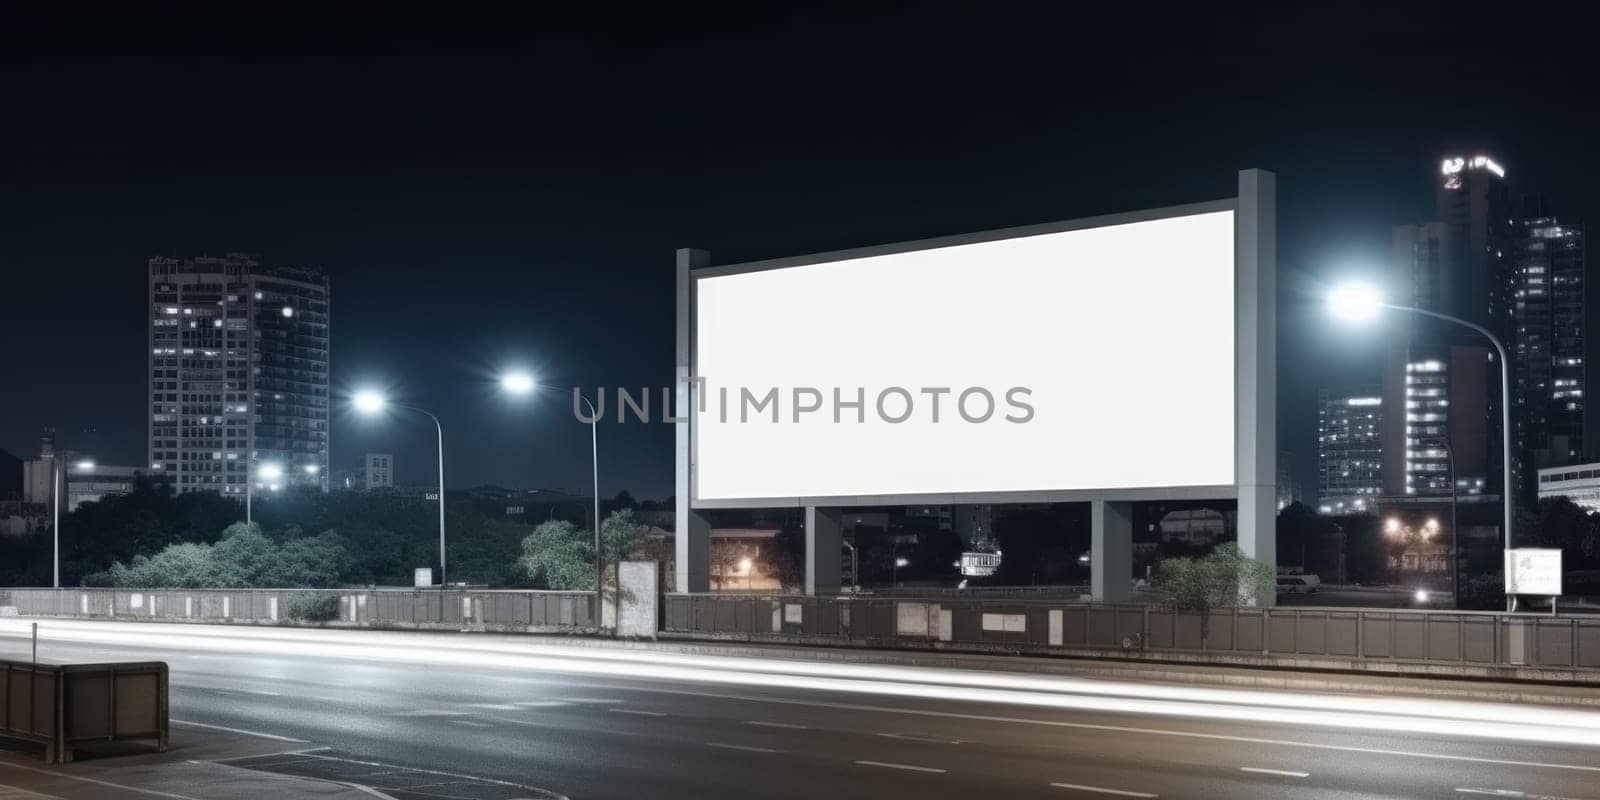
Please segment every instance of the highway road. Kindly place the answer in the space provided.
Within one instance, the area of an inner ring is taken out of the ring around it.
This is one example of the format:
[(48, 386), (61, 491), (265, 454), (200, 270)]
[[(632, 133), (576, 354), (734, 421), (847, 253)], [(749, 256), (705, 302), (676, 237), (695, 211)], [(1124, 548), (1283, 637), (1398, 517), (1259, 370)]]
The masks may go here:
[[(989, 672), (691, 655), (636, 648), (573, 646), (527, 637), (44, 620), (40, 656), (56, 660), (163, 659), (171, 664), (173, 724), (202, 731), (213, 725), (281, 741), (281, 755), (241, 762), (239, 766), (339, 778), (399, 800), (430, 798), (944, 798), (1563, 798), (1600, 800), (1600, 713), (1572, 709), (1201, 688)], [(0, 620), (0, 658), (27, 658), (27, 620)]]

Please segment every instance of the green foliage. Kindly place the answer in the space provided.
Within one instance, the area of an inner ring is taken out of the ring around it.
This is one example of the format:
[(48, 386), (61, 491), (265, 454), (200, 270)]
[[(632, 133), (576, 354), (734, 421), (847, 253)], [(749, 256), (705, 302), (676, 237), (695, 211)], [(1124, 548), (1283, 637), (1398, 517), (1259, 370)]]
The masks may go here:
[[(601, 526), (601, 540), (607, 565), (615, 564), (630, 556), (643, 540), (647, 527), (637, 521), (632, 507), (626, 507), (610, 513), (604, 520)], [(625, 491), (618, 496), (627, 496)], [(631, 497), (626, 498), (631, 502)]]
[(169, 546), (151, 556), (136, 555), (129, 564), (114, 563), (103, 582), (111, 586), (134, 588), (231, 588), (270, 587), (319, 587), (336, 585), (350, 558), (343, 542), (337, 534), (330, 532), (311, 537), (294, 537), (278, 542), (264, 535), (256, 524), (234, 523), (225, 530), (221, 541), (214, 544), (182, 543)]
[[(521, 540), (521, 556), (516, 562), (521, 578), (533, 586), (550, 589), (593, 590), (595, 583), (595, 568), (593, 534), (564, 520), (553, 520), (541, 524)], [(632, 508), (617, 510), (607, 516), (601, 527), (601, 541), (607, 565), (614, 564), (641, 548), (647, 528), (636, 520)]]
[(1196, 558), (1165, 559), (1155, 577), (1155, 586), (1166, 594), (1170, 605), (1177, 610), (1200, 614), (1204, 625), (1212, 609), (1238, 605), (1249, 605), (1270, 590), (1276, 580), (1274, 568), (1245, 554), (1236, 543), (1219, 544), (1210, 554)]
[(338, 595), (326, 593), (316, 593), (314, 594), (298, 594), (291, 597), (286, 605), (287, 616), (291, 619), (313, 622), (327, 622), (339, 617), (340, 603)]
[(517, 563), (529, 582), (537, 587), (551, 589), (594, 590), (594, 570), (593, 547), (588, 532), (563, 519), (541, 523), (521, 543), (522, 554)]

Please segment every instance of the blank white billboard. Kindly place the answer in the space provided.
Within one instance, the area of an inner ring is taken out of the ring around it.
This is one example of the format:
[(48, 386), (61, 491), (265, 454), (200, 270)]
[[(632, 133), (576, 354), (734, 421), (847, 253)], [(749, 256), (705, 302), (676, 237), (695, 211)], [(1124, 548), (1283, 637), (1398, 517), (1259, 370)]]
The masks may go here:
[(694, 422), (694, 499), (712, 501), (1214, 486), (1234, 484), (1235, 368), (1234, 212), (1227, 210), (695, 278), (694, 373), (702, 380)]

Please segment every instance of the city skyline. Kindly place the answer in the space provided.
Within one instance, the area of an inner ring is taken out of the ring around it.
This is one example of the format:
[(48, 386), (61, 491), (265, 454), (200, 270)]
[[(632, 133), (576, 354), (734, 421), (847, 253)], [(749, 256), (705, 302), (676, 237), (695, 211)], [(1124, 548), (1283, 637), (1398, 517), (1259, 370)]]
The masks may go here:
[[(596, 104), (584, 98), (634, 91), (607, 68), (623, 51), (550, 33), (513, 58), (460, 38), (471, 29), (388, 20), (384, 38), (342, 41), (365, 67), (303, 64), (262, 36), (230, 39), (236, 59), (205, 45), (193, 57), (213, 68), (195, 71), (143, 55), (130, 38), (87, 36), (77, 44), (100, 54), (87, 63), (66, 52), (33, 54), (63, 68), (22, 83), (22, 106), (48, 110), (3, 134), (25, 158), (3, 209), (18, 228), (0, 255), (24, 303), (7, 305), (13, 368), (40, 376), (38, 391), (1, 394), (0, 447), (26, 458), (44, 426), (75, 436), (96, 428), (108, 461), (139, 464), (144, 446), (133, 344), (110, 348), (142, 323), (122, 309), (147, 258), (252, 251), (274, 263), (318, 264), (340, 288), (340, 332), (331, 356), (334, 395), (374, 382), (436, 409), (453, 429), (450, 485), (584, 485), (588, 436), (555, 402), (518, 411), (494, 396), (493, 376), (508, 363), (530, 366), (560, 385), (668, 385), (672, 249), (705, 246), (716, 264), (1223, 197), (1233, 166), (1266, 165), (1281, 175), (1281, 433), (1299, 482), (1314, 483), (1317, 386), (1372, 381), (1384, 334), (1329, 330), (1319, 302), (1327, 286), (1351, 273), (1383, 274), (1393, 226), (1430, 220), (1440, 158), (1490, 153), (1519, 184), (1539, 188), (1566, 221), (1595, 218), (1584, 140), (1561, 135), (1591, 123), (1579, 106), (1544, 113), (1560, 86), (1517, 80), (1437, 42), (1422, 18), (1373, 29), (1361, 14), (1290, 22), (1274, 37), (1222, 36), (1224, 72), (1153, 108), (1130, 107), (1119, 98), (1160, 90), (1187, 49), (1192, 20), (1156, 20), (1144, 35), (1170, 50), (1164, 61), (1134, 66), (1104, 86), (1076, 85), (1073, 105), (1024, 103), (1097, 59), (1097, 43), (1063, 61), (1011, 47), (975, 64), (941, 50), (940, 17), (888, 13), (851, 20), (854, 44), (817, 69), (815, 85), (766, 84), (813, 35), (841, 29), (822, 17), (756, 27), (762, 45), (685, 20), (639, 35), (649, 42), (682, 33), (695, 47), (628, 51), (656, 68), (637, 93), (693, 83), (702, 94), (670, 125), (651, 108)], [(620, 425), (600, 432), (603, 491), (669, 496), (671, 431)], [(401, 482), (427, 482), (430, 438), (409, 426), (363, 422), (333, 408), (334, 453), (395, 452)], [(203, 137), (162, 112), (196, 102), (215, 118), (254, 116), (258, 125), (222, 127)], [(879, 61), (863, 42), (893, 34), (934, 72), (906, 72)], [(462, 57), (401, 63), (391, 48), (427, 35), (430, 50)], [(1296, 80), (1360, 50), (1339, 84)], [(511, 86), (573, 113), (547, 119), (536, 104), (500, 102)], [(65, 92), (85, 92), (113, 121), (91, 123), (81, 105), (60, 106)], [(1242, 90), (1231, 76), (1271, 61), (1264, 85)], [(985, 111), (983, 126), (937, 115), (960, 104)], [(892, 108), (875, 109), (869, 76), (894, 90)], [(933, 81), (936, 67), (974, 70), (971, 83)], [(45, 330), (85, 366), (37, 344)], [(205, 29), (177, 27), (170, 35), (204, 44)], [(1025, 39), (1043, 34), (993, 20), (990, 26)], [(408, 90), (370, 88), (365, 68)], [(857, 122), (820, 112), (838, 106), (860, 108)], [(552, 68), (571, 80), (518, 82)], [(79, 208), (81, 185), (97, 186), (91, 207)], [(751, 58), (737, 75), (721, 69), (734, 56)], [(910, 124), (908, 111), (952, 124)], [(738, 138), (722, 132), (743, 117)]]

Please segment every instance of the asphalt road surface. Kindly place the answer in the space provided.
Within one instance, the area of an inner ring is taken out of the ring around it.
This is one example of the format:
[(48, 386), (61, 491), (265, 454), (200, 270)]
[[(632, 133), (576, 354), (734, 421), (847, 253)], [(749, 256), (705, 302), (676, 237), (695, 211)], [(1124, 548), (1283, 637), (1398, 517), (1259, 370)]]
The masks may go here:
[[(1600, 713), (1524, 706), (1212, 689), (985, 672), (683, 655), (643, 649), (578, 647), (523, 637), (88, 622), (43, 620), (40, 658), (65, 661), (164, 660), (171, 665), (173, 725), (220, 727), (281, 740), (283, 754), (241, 762), (238, 766), (339, 778), (394, 798), (841, 798), (1396, 798), (1600, 798)], [(0, 620), (0, 658), (28, 658), (27, 620)]]

